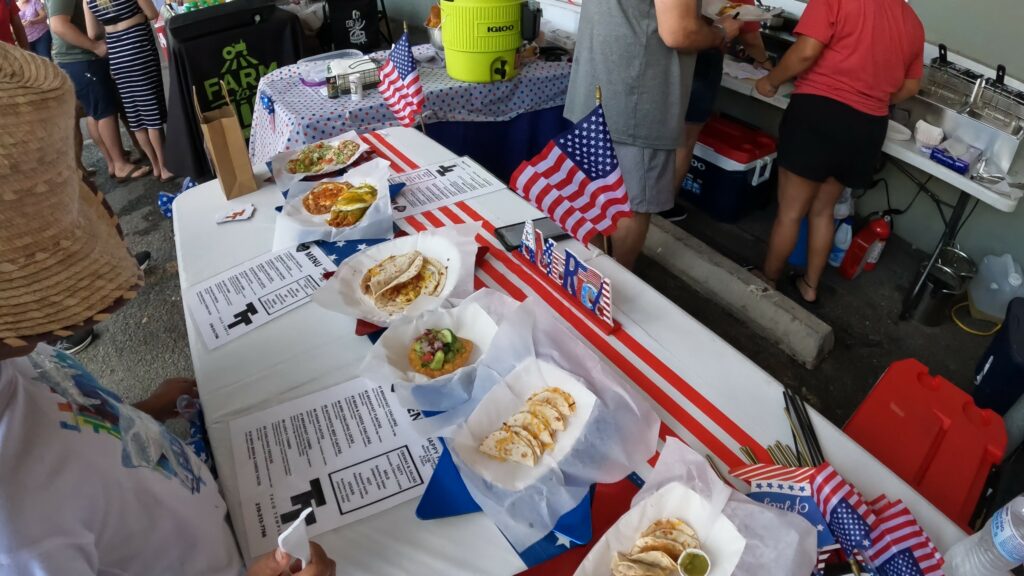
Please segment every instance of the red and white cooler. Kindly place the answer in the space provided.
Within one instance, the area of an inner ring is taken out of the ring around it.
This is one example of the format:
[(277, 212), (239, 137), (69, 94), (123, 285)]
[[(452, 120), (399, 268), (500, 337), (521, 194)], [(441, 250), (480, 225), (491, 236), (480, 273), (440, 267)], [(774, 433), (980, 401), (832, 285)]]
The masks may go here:
[(766, 206), (771, 200), (775, 191), (773, 165), (777, 155), (775, 138), (766, 133), (728, 119), (715, 116), (703, 128), (692, 159), (690, 169), (682, 184), (681, 197), (706, 212), (716, 220), (727, 222), (736, 221), (752, 211)]

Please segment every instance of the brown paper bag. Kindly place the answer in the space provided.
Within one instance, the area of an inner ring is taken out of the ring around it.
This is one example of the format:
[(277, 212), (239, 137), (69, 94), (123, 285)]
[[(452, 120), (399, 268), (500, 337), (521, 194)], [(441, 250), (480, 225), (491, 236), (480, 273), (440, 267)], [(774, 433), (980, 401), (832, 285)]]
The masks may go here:
[(224, 83), (220, 82), (221, 88), (227, 105), (208, 112), (201, 112), (196, 91), (193, 85), (193, 98), (208, 157), (222, 188), (226, 198), (230, 200), (255, 191), (259, 188), (256, 181), (248, 155), (247, 149), (240, 124), (236, 116)]

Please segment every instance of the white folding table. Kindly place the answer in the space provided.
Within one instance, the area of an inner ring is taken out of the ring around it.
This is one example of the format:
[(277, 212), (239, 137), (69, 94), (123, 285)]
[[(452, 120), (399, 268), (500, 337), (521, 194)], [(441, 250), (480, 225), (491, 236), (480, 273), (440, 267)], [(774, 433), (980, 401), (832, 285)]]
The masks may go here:
[[(651, 399), (669, 431), (702, 453), (712, 454), (723, 470), (738, 463), (737, 448), (744, 444), (764, 444), (792, 438), (783, 410), (782, 384), (647, 284), (599, 251), (589, 252), (589, 262), (611, 279), (615, 288), (614, 313), (622, 328), (610, 337), (594, 330), (577, 310), (562, 304), (556, 291), (548, 289), (494, 241), (477, 274), (487, 285), (517, 296), (539, 297), (553, 305), (553, 315), (559, 317)], [(354, 335), (355, 320), (307, 304), (211, 352), (205, 345), (190, 315), (185, 310), (190, 347), (220, 481), (245, 556), (244, 529), (228, 431), (230, 420), (352, 379), (371, 345), (367, 338)], [(315, 538), (337, 562), (345, 575), (426, 574), (509, 575), (524, 569), (523, 563), (489, 520), (481, 513), (425, 522), (415, 518), (415, 499)], [(197, 283), (270, 250), (280, 194), (264, 170), (259, 170), (260, 191), (226, 202), (216, 181), (188, 190), (174, 202), (174, 227), (182, 294)], [(965, 536), (945, 515), (823, 417), (810, 412), (827, 459), (869, 498), (882, 493), (904, 500), (942, 551)], [(412, 231), (447, 225), (476, 217), (496, 227), (540, 216), (538, 212), (507, 189), (399, 223)], [(451, 153), (414, 129), (393, 128), (373, 134), (379, 155), (391, 159), (397, 169), (407, 169), (453, 158)], [(214, 216), (234, 206), (251, 203), (258, 207), (251, 221), (217, 225)], [(588, 250), (570, 240), (576, 251)]]
[[(921, 181), (899, 163), (903, 163), (914, 167), (937, 179), (958, 189), (958, 197), (948, 217), (944, 219), (944, 228), (926, 266), (916, 273), (915, 280), (904, 298), (900, 318), (904, 320), (909, 318), (922, 294), (922, 288), (943, 247), (953, 245), (959, 232), (968, 203), (972, 197), (1002, 212), (1011, 213), (1015, 211), (1019, 200), (996, 192), (990, 188), (934, 162), (921, 152), (913, 141), (898, 141), (886, 138), (882, 151), (897, 161), (896, 168), (924, 190), (928, 190), (925, 182)], [(755, 81), (751, 79), (739, 79), (723, 74), (722, 86), (784, 109), (788, 106), (789, 98), (781, 94), (769, 99), (758, 94), (754, 87)], [(792, 84), (780, 88), (780, 93), (792, 91)]]

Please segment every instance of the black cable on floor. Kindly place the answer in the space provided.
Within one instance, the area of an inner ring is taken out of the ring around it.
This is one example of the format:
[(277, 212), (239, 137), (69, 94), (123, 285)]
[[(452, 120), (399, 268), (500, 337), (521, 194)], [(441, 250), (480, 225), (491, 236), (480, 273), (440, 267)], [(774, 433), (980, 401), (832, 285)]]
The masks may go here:
[[(922, 181), (912, 179), (914, 183), (919, 185), (913, 197), (903, 209), (894, 209), (892, 205), (892, 201), (889, 187), (887, 179), (883, 178), (876, 180), (872, 183), (871, 190), (880, 185), (884, 186), (887, 208), (882, 215), (896, 216), (904, 214), (910, 210), (922, 192), (926, 191), (928, 185), (932, 179), (930, 175), (926, 180)], [(891, 226), (895, 231), (895, 219), (891, 219)], [(861, 198), (867, 193), (866, 189), (860, 196), (854, 198)], [(940, 214), (945, 222), (945, 217), (940, 208)]]

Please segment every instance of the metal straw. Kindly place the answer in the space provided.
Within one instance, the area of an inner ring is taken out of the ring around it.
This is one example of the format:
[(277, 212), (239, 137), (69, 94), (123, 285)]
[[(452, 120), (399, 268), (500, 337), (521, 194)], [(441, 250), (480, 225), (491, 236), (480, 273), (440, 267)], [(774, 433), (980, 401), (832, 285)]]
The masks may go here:
[(727, 480), (718, 467), (714, 459), (710, 454), (706, 454), (705, 457), (711, 468), (722, 481), (724, 483), (729, 484), (728, 480)]
[(755, 464), (759, 463), (757, 458), (750, 447), (746, 446), (740, 446), (739, 450), (744, 460), (749, 464)]

